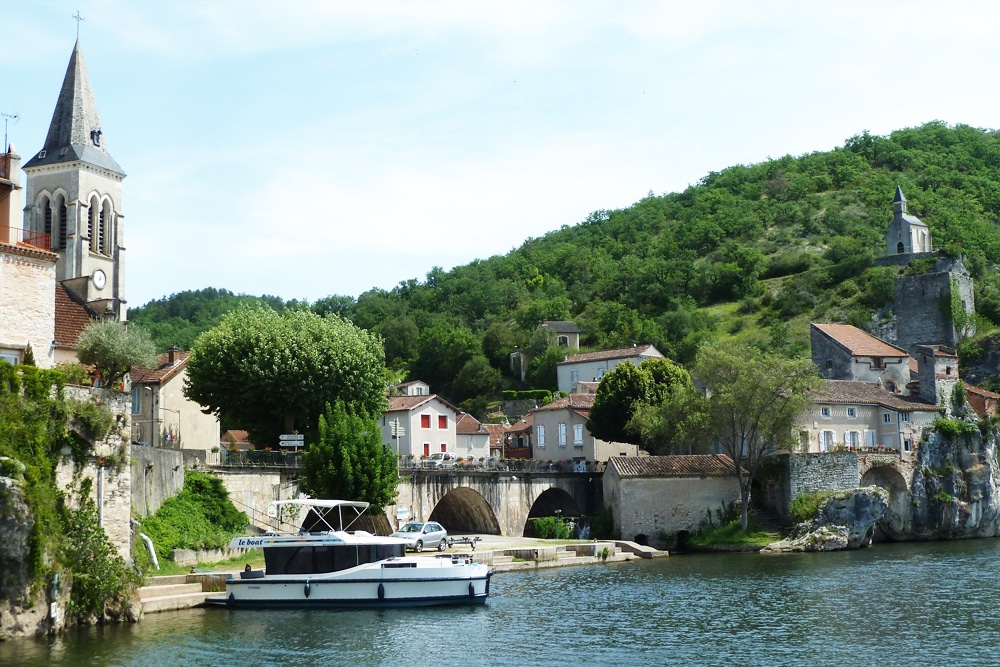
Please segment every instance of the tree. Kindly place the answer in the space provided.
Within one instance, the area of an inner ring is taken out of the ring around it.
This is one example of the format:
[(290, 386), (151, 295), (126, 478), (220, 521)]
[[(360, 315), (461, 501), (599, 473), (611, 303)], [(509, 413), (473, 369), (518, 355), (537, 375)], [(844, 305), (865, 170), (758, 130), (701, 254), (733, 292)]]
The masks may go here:
[(454, 381), (452, 393), (457, 401), (480, 397), (492, 398), (498, 395), (501, 385), (501, 375), (500, 371), (492, 367), (485, 356), (476, 356), (471, 359), (462, 367)]
[(384, 446), (376, 419), (363, 410), (350, 410), (342, 400), (337, 400), (333, 407), (328, 404), (318, 423), (318, 438), (306, 451), (303, 473), (300, 483), (303, 490), (315, 498), (360, 501), (368, 502), (373, 515), (379, 514), (395, 500), (398, 477), (397, 459), (393, 452)]
[[(658, 442), (670, 422), (674, 421), (670, 407), (673, 395), (683, 388), (692, 388), (690, 376), (685, 370), (666, 359), (646, 359), (637, 366), (630, 363), (621, 363), (605, 375), (600, 384), (588, 419), (587, 428), (594, 437), (608, 441), (642, 444), (653, 443), (656, 450), (661, 448)], [(639, 422), (634, 422), (637, 411), (642, 415)]]
[(379, 338), (334, 315), (322, 317), (306, 310), (290, 310), (280, 314), (268, 308), (241, 307), (225, 316), (217, 326), (201, 335), (195, 342), (187, 366), (188, 374), (184, 394), (219, 416), (225, 423), (245, 428), (256, 443), (277, 443), (279, 434), (299, 430), (308, 434), (314, 431), (326, 404), (340, 399), (352, 408), (378, 415), (384, 408), (384, 352)]
[(119, 384), (134, 367), (143, 366), (150, 368), (155, 367), (157, 359), (155, 346), (148, 334), (142, 329), (134, 326), (128, 327), (118, 320), (108, 319), (104, 320), (93, 320), (79, 333), (77, 355), (81, 363), (97, 366), (100, 385), (107, 388), (112, 388)]
[(434, 392), (453, 399), (453, 382), (467, 362), (482, 354), (480, 341), (471, 331), (464, 328), (438, 325), (424, 330), (420, 335), (417, 356), (411, 367), (411, 377), (416, 378), (428, 383)]
[(741, 528), (746, 531), (752, 481), (765, 459), (794, 444), (794, 428), (808, 404), (807, 393), (822, 383), (813, 364), (807, 360), (789, 359), (763, 353), (755, 348), (727, 341), (706, 346), (698, 353), (693, 374), (706, 393), (700, 402), (700, 410), (703, 414), (706, 437), (719, 445), (732, 461), (732, 472), (741, 488)]

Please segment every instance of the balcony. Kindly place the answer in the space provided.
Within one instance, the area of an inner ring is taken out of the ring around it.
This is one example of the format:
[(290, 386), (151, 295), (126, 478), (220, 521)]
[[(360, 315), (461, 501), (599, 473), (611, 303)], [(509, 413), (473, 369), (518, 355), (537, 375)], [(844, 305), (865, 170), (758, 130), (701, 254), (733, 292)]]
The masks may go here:
[(28, 246), (46, 251), (51, 251), (51, 235), (46, 233), (29, 230), (25, 230), (21, 228), (0, 225), (0, 241), (4, 241), (11, 244), (17, 245)]

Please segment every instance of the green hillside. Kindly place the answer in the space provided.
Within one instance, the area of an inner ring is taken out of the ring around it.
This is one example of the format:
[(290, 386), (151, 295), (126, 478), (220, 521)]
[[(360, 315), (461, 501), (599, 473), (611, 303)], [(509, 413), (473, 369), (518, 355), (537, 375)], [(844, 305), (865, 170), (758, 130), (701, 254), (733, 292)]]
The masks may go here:
[(934, 122), (884, 135), (857, 134), (836, 150), (731, 167), (712, 173), (682, 192), (649, 196), (625, 209), (593, 212), (584, 221), (527, 241), (512, 251), (447, 271), (433, 267), (423, 280), (409, 279), (390, 291), (374, 289), (354, 298), (333, 295), (312, 304), (246, 296), (213, 289), (177, 294), (129, 311), (129, 320), (150, 329), (159, 346), (189, 346), (194, 337), (241, 301), (259, 301), (277, 309), (309, 307), (320, 313), (337, 313), (383, 336), (390, 369), (431, 382), (432, 389), (458, 402), (479, 398), (468, 406), (476, 407), (499, 390), (497, 371), (507, 372), (508, 353), (516, 347), (536, 355), (528, 376), (532, 385), (554, 389), (554, 365), (562, 355), (534, 332), (540, 319), (575, 321), (583, 332), (582, 345), (593, 349), (651, 343), (673, 359), (687, 363), (704, 340), (732, 336), (793, 356), (808, 352), (808, 321), (846, 322), (867, 327), (875, 310), (892, 300), (892, 280), (900, 269), (873, 266), (874, 258), (884, 253), (884, 234), (892, 215), (891, 201), (898, 183), (908, 199), (908, 210), (929, 225), (936, 247), (949, 254), (963, 254), (975, 280), (982, 332), (1000, 322), (1000, 282), (994, 269), (1000, 258), (1000, 134), (994, 131)]

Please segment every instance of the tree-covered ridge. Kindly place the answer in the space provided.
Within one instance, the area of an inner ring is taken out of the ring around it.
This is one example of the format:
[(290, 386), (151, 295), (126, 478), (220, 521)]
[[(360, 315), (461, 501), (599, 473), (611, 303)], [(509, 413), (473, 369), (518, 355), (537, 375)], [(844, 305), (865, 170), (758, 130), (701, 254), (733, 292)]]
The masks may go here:
[[(1000, 260), (1000, 134), (991, 130), (934, 122), (884, 135), (857, 134), (835, 150), (723, 168), (677, 194), (650, 195), (626, 209), (595, 212), (580, 223), (528, 240), (509, 252), (445, 271), (435, 266), (423, 280), (409, 279), (391, 290), (372, 289), (355, 299), (334, 295), (309, 305), (316, 313), (337, 313), (383, 337), (389, 366), (419, 374), (442, 368), (435, 356), (448, 349), (453, 368), (447, 378), (437, 378), (432, 389), (457, 402), (473, 398), (493, 384), (481, 363), (507, 372), (509, 353), (516, 348), (535, 353), (528, 382), (550, 388), (559, 355), (533, 333), (540, 319), (575, 321), (581, 330), (584, 347), (610, 348), (650, 342), (675, 361), (691, 362), (702, 342), (730, 336), (792, 356), (805, 353), (809, 321), (835, 321), (867, 326), (874, 311), (892, 300), (892, 281), (900, 269), (873, 266), (874, 258), (883, 254), (896, 184), (906, 193), (909, 212), (929, 224), (936, 247), (964, 254), (976, 281), (978, 311), (994, 323), (1000, 323), (1000, 281), (990, 268)], [(174, 324), (208, 322), (235, 297), (221, 290), (218, 303), (185, 315), (170, 302), (211, 301), (208, 289), (189, 296), (177, 295), (134, 311), (135, 321), (158, 322), (168, 311)], [(154, 335), (161, 346), (183, 342)], [(295, 301), (273, 307), (303, 306)]]

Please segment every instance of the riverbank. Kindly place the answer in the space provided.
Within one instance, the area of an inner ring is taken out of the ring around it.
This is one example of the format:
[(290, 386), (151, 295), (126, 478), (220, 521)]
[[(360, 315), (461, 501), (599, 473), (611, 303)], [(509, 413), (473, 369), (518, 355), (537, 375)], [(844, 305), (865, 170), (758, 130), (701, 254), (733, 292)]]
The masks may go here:
[[(456, 539), (478, 537), (473, 550), (470, 545), (456, 545), (442, 554), (437, 552), (418, 554), (422, 557), (434, 557), (447, 554), (469, 554), (477, 561), (489, 565), (495, 574), (536, 570), (552, 568), (667, 557), (669, 553), (627, 541), (615, 540), (586, 542), (582, 541), (561, 541), (519, 537), (464, 535), (453, 535)], [(202, 564), (186, 574), (151, 577), (139, 591), (137, 601), (142, 615), (204, 606), (206, 597), (215, 596), (225, 589), (225, 580), (231, 576), (238, 576), (239, 570), (232, 570), (232, 565), (217, 569), (208, 564)]]

